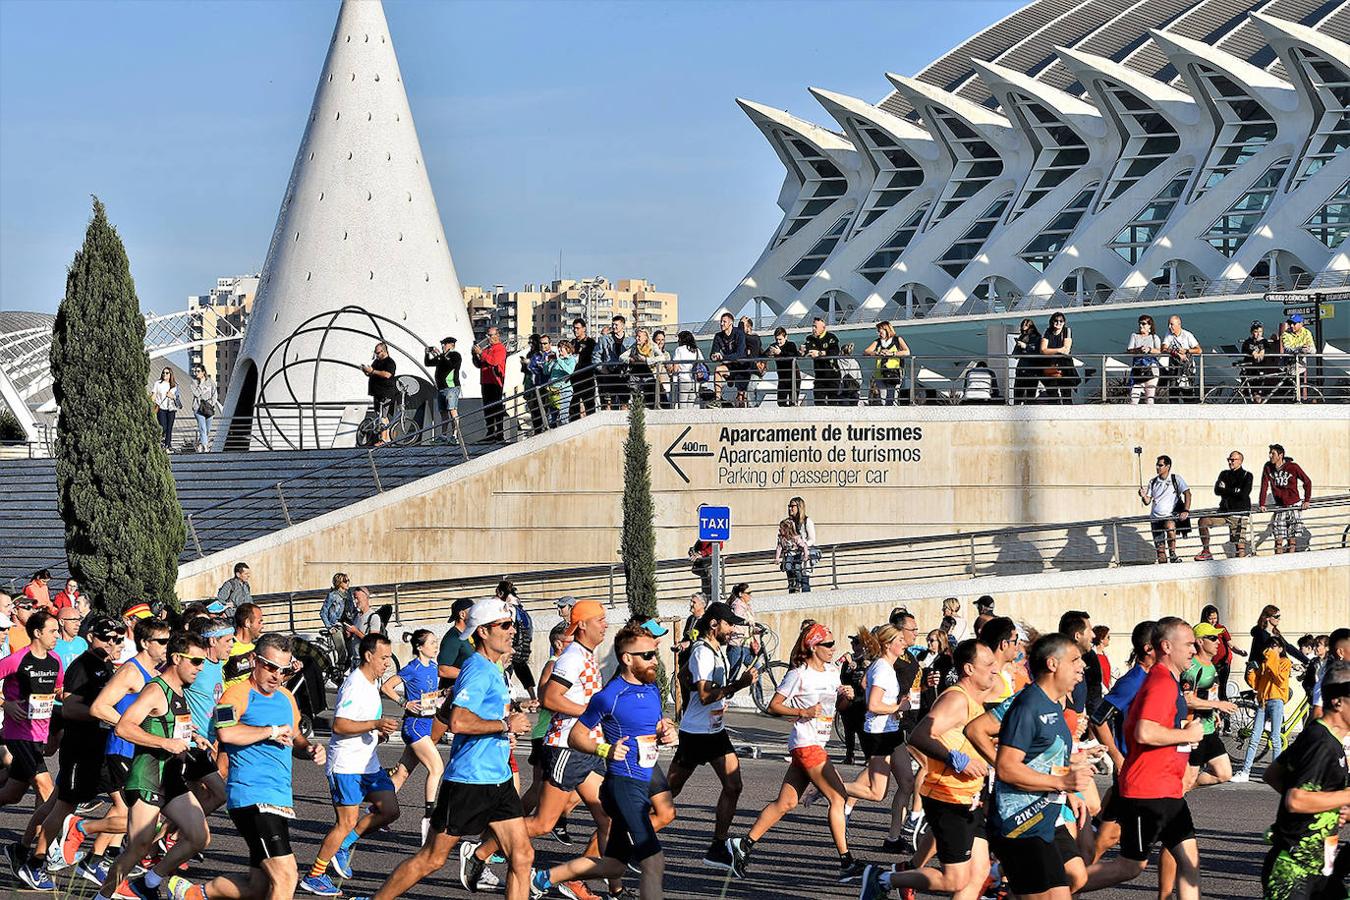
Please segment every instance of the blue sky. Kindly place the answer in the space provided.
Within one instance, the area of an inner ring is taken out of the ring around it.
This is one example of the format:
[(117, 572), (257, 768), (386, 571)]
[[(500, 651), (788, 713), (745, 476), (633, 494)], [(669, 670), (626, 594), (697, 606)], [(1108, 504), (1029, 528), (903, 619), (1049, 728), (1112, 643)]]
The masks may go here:
[[(514, 285), (553, 278), (561, 249), (564, 276), (646, 277), (681, 295), (682, 320), (710, 313), (754, 261), (781, 215), (775, 204), (783, 170), (768, 145), (733, 101), (739, 95), (831, 124), (805, 88), (818, 86), (875, 101), (886, 94), (885, 70), (908, 74), (1021, 4), (1008, 0), (893, 0), (889, 2), (496, 2), (387, 0), (386, 12), (451, 250), (464, 283)], [(54, 311), (64, 288), (65, 270), (83, 235), (92, 192), (102, 197), (128, 248), (143, 308), (165, 311), (210, 288), (217, 276), (259, 270), (337, 14), (336, 2), (101, 2), (2, 0), (0, 4), (0, 308)]]

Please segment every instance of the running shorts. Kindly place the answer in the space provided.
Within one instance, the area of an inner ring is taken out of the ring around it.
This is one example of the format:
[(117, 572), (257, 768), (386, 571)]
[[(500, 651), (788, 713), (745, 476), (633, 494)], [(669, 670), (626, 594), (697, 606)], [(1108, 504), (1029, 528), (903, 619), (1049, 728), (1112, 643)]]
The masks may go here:
[(140, 780), (132, 787), (123, 788), (129, 807), (140, 801), (162, 809), (177, 797), (191, 792), (184, 775), (183, 760), (174, 758), (167, 761), (158, 766), (154, 763), (143, 764)]
[(64, 743), (58, 755), (59, 769), (56, 788), (58, 800), (77, 806), (94, 801), (105, 791), (104, 746), (94, 745), (93, 750)]
[(375, 772), (362, 774), (329, 773), (327, 777), (331, 797), (335, 806), (358, 806), (370, 795), (379, 792), (395, 792), (396, 790), (388, 773), (382, 768), (378, 768)]
[(531, 738), (531, 749), (527, 761), (532, 766), (538, 766), (542, 767), (546, 758), (545, 753), (544, 737)]
[(1339, 900), (1350, 895), (1346, 893), (1346, 883), (1334, 871), (1330, 877), (1322, 875), (1322, 860), (1318, 859), (1311, 865), (1297, 861), (1287, 850), (1274, 845), (1265, 856), (1261, 873), (1261, 882), (1265, 889), (1264, 897), (1274, 900)]
[(904, 733), (898, 729), (893, 731), (876, 733), (861, 732), (859, 736), (864, 758), (869, 759), (875, 757), (890, 757), (894, 751), (904, 743)]
[(189, 783), (196, 783), (213, 774), (218, 774), (218, 764), (208, 751), (193, 747), (186, 755), (183, 766), (183, 778)]
[(496, 785), (471, 784), (446, 780), (441, 783), (430, 821), (431, 832), (441, 832), (458, 837), (475, 837), (483, 832), (491, 823), (524, 817), (521, 801), (512, 780), (508, 780)]
[(131, 758), (118, 755), (108, 755), (105, 762), (104, 783), (104, 790), (109, 793), (122, 792), (126, 784), (131, 764)]
[(829, 758), (824, 748), (816, 745), (807, 745), (790, 750), (792, 764), (806, 771), (824, 764), (828, 762)]
[(924, 795), (922, 804), (929, 828), (935, 839), (938, 859), (944, 865), (956, 865), (967, 862), (972, 858), (973, 846), (976, 838), (986, 838), (984, 805), (980, 803), (973, 809), (967, 804), (950, 804)]
[(1195, 839), (1194, 826), (1188, 804), (1184, 798), (1167, 798), (1145, 799), (1121, 798), (1119, 822), (1121, 826), (1120, 856), (1137, 862), (1147, 860), (1153, 845), (1160, 842), (1164, 848), (1169, 850), (1190, 839)]
[(229, 816), (239, 833), (243, 836), (249, 851), (249, 868), (260, 869), (264, 860), (292, 855), (289, 837), (289, 819), (276, 813), (261, 811), (258, 806), (253, 805), (229, 810)]
[(654, 797), (659, 794), (669, 792), (670, 788), (666, 774), (658, 764), (653, 767), (649, 783), (649, 796)]
[(1056, 842), (1046, 841), (1038, 837), (1008, 838), (990, 835), (991, 848), (1000, 862), (1012, 893), (1018, 895), (1043, 893), (1059, 887), (1067, 887), (1069, 883), (1062, 852)]
[(1192, 767), (1202, 767), (1211, 760), (1221, 756), (1227, 755), (1227, 749), (1217, 732), (1211, 732), (1203, 737), (1190, 752), (1188, 763)]
[(601, 805), (612, 821), (604, 856), (625, 863), (636, 863), (663, 851), (650, 820), (650, 784), (636, 779), (610, 775), (605, 779), (600, 790)]
[(21, 739), (5, 739), (4, 744), (13, 756), (9, 771), (9, 777), (17, 781), (32, 782), (37, 775), (49, 773), (44, 753), (45, 744)]
[(546, 781), (567, 794), (578, 788), (592, 773), (603, 776), (606, 770), (604, 761), (597, 756), (576, 751), (569, 748), (549, 746), (545, 748), (544, 766)]
[(401, 733), (405, 744), (410, 745), (421, 739), (430, 737), (434, 720), (434, 716), (413, 716), (409, 715), (402, 720)]
[(679, 742), (673, 758), (676, 766), (685, 769), (692, 770), (728, 755), (734, 755), (735, 751), (728, 734), (725, 729), (710, 733), (695, 733), (680, 731)]

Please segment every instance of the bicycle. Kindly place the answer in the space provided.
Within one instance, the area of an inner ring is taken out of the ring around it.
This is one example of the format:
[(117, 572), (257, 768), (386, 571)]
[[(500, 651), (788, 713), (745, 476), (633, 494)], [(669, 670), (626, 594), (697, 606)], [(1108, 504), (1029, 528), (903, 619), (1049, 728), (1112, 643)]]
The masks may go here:
[(397, 401), (376, 400), (357, 428), (357, 446), (372, 447), (385, 443), (405, 446), (420, 441), (421, 434), (413, 412), (408, 407), (408, 397), (418, 391), (418, 381), (409, 375), (396, 378)]
[(779, 645), (778, 636), (762, 624), (755, 624), (754, 635), (758, 639), (759, 649), (747, 664), (757, 669), (757, 677), (750, 687), (751, 695), (756, 707), (761, 713), (769, 714), (769, 705), (780, 684), (789, 670), (788, 662), (773, 659)]

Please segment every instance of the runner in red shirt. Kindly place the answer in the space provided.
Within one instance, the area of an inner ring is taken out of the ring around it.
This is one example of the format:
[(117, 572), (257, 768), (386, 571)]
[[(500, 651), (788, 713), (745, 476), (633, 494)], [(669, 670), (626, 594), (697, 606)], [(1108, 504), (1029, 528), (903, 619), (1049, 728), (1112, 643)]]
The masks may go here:
[(1121, 841), (1119, 857), (1092, 865), (1084, 892), (1100, 889), (1134, 879), (1145, 870), (1153, 845), (1158, 842), (1176, 860), (1178, 900), (1199, 900), (1199, 856), (1192, 818), (1184, 796), (1183, 782), (1191, 746), (1203, 739), (1204, 729), (1198, 720), (1187, 722), (1187, 709), (1178, 680), (1195, 655), (1195, 636), (1190, 626), (1178, 617), (1165, 617), (1157, 623), (1152, 642), (1158, 658), (1126, 715), (1124, 733), (1129, 737), (1128, 754), (1119, 777)]

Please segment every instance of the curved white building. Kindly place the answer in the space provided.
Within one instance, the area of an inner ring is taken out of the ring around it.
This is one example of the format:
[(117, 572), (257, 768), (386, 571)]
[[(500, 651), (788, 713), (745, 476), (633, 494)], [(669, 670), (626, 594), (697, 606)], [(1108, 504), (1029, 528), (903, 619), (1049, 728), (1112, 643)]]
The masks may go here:
[(1011, 311), (1224, 292), (1224, 285), (1291, 286), (1345, 281), (1350, 220), (1350, 6), (1345, 0), (1035, 0), (911, 77), (887, 74), (893, 90), (876, 104), (813, 87), (810, 91), (832, 121), (828, 128), (747, 100), (738, 101), (781, 158), (787, 173), (779, 201), (785, 216), (753, 267), (717, 310), (749, 313), (766, 325), (800, 326), (817, 314), (836, 324)]
[(214, 449), (255, 446), (310, 447), (348, 443), (367, 406), (365, 375), (357, 367), (370, 361), (375, 340), (385, 339), (400, 373), (430, 379), (422, 363), (422, 347), (454, 334), (465, 357), (474, 338), (430, 183), (380, 0), (344, 0), (263, 267), (257, 298), (224, 407), (226, 427), (218, 428)]

